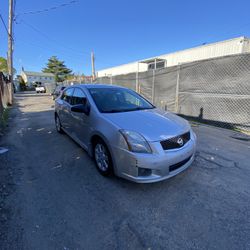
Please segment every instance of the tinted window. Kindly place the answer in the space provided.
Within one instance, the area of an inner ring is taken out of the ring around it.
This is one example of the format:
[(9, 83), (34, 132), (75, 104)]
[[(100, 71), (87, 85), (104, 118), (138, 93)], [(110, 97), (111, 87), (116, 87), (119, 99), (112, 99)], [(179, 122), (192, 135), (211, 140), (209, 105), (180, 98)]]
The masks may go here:
[(73, 88), (68, 88), (70, 89), (65, 90), (62, 96), (62, 99), (66, 102), (70, 103), (71, 105), (71, 97), (73, 93), (74, 88), (73, 90)]
[(83, 104), (87, 103), (86, 102), (86, 96), (82, 90), (78, 88), (75, 88), (74, 93), (72, 99), (72, 105)]
[(110, 113), (111, 112), (125, 112), (139, 110), (156, 108), (145, 99), (132, 90), (120, 88), (90, 88), (89, 91), (96, 105), (100, 112)]

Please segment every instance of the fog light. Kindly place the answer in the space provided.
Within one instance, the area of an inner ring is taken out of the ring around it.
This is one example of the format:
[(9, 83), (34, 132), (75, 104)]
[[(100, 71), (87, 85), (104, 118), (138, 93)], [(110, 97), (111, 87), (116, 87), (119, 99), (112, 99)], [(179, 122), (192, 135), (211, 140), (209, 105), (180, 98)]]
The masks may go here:
[(150, 176), (152, 174), (152, 170), (150, 169), (142, 168), (138, 167), (138, 176)]

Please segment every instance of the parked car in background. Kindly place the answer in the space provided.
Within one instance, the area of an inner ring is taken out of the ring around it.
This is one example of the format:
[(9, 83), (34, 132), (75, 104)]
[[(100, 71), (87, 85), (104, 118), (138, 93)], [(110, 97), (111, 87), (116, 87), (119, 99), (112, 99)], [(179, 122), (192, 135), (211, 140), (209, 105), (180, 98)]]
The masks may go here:
[(52, 95), (52, 99), (54, 100), (59, 96), (60, 96), (62, 92), (66, 87), (64, 86), (57, 86), (51, 94)]
[(46, 93), (46, 89), (45, 86), (39, 85), (36, 87), (35, 88), (36, 93)]
[(60, 98), (57, 98), (55, 104), (55, 121), (57, 132), (65, 132), (79, 144), (94, 158), (98, 171), (105, 176), (115, 173), (116, 175), (138, 183), (146, 183), (160, 181), (171, 177), (183, 171), (190, 166), (194, 159), (196, 148), (196, 137), (188, 122), (182, 118), (169, 112), (158, 109), (148, 101), (135, 92), (129, 89), (111, 85), (91, 84), (87, 85), (76, 85), (68, 87), (64, 90)]

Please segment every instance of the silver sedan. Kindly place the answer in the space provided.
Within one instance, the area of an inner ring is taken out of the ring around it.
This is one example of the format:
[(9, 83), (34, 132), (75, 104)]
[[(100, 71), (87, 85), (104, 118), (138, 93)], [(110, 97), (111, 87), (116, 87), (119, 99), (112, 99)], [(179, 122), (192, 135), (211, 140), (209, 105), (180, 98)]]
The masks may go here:
[(163, 180), (171, 177), (183, 171), (190, 166), (193, 161), (196, 148), (196, 137), (187, 121), (172, 113), (158, 109), (148, 101), (132, 90), (114, 85), (88, 84), (84, 85), (76, 85), (66, 88), (60, 96), (55, 100), (55, 122), (57, 131), (61, 133), (64, 132), (74, 139), (80, 145), (94, 158), (98, 170), (103, 176), (108, 176), (114, 173), (116, 175), (138, 183), (149, 183)]

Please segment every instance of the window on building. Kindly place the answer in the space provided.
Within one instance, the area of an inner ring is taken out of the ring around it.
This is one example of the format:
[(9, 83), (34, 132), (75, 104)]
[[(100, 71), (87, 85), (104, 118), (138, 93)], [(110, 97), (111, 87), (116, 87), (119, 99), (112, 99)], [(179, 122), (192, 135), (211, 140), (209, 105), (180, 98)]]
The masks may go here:
[(156, 68), (156, 69), (160, 69), (165, 67), (165, 60), (163, 61), (157, 61), (156, 63), (154, 62), (148, 64), (148, 70), (152, 70)]

